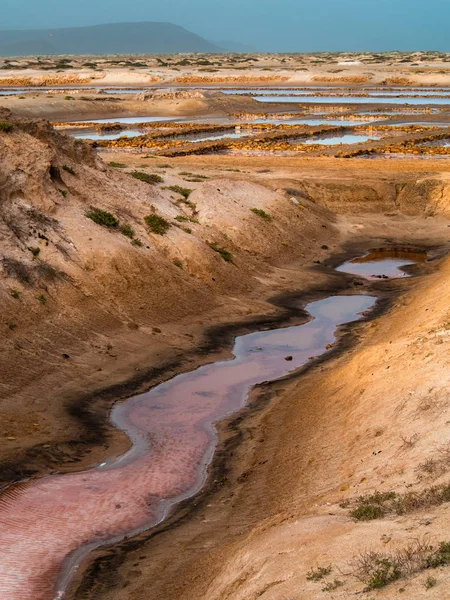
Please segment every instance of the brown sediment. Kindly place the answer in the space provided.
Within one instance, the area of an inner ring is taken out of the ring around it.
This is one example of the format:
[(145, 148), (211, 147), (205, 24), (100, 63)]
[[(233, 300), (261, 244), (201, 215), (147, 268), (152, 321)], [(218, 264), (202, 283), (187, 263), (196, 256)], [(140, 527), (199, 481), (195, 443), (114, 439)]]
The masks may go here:
[(42, 86), (67, 85), (81, 85), (98, 81), (103, 79), (104, 75), (100, 74), (93, 74), (88, 76), (66, 75), (40, 76), (36, 78), (28, 77), (0, 77), (0, 86), (36, 87)]
[(289, 81), (289, 76), (271, 75), (249, 76), (245, 75), (231, 76), (220, 76), (186, 75), (184, 76), (179, 76), (174, 79), (174, 83), (185, 84), (209, 84), (213, 83), (224, 84), (233, 84), (237, 83), (248, 84), (267, 84), (273, 82), (285, 82)]
[(369, 82), (371, 78), (367, 76), (341, 76), (337, 77), (321, 75), (322, 76), (315, 76), (311, 79), (317, 83), (340, 83), (363, 84)]

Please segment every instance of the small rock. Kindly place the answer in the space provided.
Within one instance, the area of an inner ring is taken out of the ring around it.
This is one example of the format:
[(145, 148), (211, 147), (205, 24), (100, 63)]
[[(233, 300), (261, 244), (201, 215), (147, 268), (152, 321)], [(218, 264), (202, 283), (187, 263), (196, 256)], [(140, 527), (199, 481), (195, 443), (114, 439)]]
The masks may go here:
[(290, 362), (291, 361), (293, 360), (293, 356), (287, 356), (286, 355), (285, 360)]
[(62, 356), (64, 359), (69, 359), (70, 357), (71, 356), (65, 353), (63, 353)]
[(331, 349), (333, 346), (331, 344), (327, 344), (326, 347), (327, 350)]
[(329, 249), (327, 245), (322, 245), (321, 248), (323, 250), (327, 250)]

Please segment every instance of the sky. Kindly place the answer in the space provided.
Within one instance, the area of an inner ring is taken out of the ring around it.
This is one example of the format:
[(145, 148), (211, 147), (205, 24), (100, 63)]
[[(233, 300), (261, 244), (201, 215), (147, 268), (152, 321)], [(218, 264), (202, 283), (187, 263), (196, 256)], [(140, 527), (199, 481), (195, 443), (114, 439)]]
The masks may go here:
[(18, 29), (41, 28), (50, 30), (59, 27), (135, 21), (168, 21), (184, 27), (212, 41), (231, 40), (246, 44), (257, 50), (279, 52), (421, 50), (450, 51), (450, 37), (447, 32), (450, 19), (450, 0), (163, 0), (77, 0), (70, 2), (63, 0), (2, 0), (0, 29)]

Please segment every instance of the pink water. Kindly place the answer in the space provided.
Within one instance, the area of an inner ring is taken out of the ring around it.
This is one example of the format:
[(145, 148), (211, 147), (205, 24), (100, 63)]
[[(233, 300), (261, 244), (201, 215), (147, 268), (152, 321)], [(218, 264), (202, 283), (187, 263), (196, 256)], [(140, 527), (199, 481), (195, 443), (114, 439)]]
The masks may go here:
[(176, 377), (146, 393), (132, 398), (116, 406), (112, 412), (112, 422), (128, 434), (134, 444), (128, 452), (97, 467), (80, 473), (45, 477), (11, 487), (0, 499), (0, 598), (7, 600), (49, 600), (63, 597), (65, 588), (77, 564), (93, 547), (151, 527), (163, 519), (173, 505), (197, 492), (205, 482), (207, 466), (211, 461), (216, 443), (214, 423), (244, 406), (250, 389), (256, 384), (277, 379), (304, 365), (310, 357), (324, 354), (327, 344), (333, 344), (336, 326), (360, 318), (361, 312), (374, 306), (374, 297), (360, 296), (337, 296), (311, 303), (307, 308), (313, 319), (306, 324), (271, 331), (259, 332), (236, 338), (232, 360), (217, 362)]

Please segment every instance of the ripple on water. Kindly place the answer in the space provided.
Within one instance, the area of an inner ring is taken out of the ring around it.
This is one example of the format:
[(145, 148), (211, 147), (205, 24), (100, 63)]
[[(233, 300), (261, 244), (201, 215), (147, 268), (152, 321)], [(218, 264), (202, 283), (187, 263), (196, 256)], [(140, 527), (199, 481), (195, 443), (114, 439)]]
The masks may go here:
[(0, 499), (0, 596), (9, 600), (47, 600), (65, 587), (75, 566), (93, 547), (153, 526), (162, 519), (173, 504), (199, 491), (204, 483), (207, 465), (211, 462), (216, 444), (214, 423), (244, 406), (249, 391), (256, 384), (277, 379), (304, 365), (310, 357), (324, 354), (335, 339), (337, 325), (361, 318), (361, 313), (374, 306), (375, 298), (362, 295), (329, 297), (306, 306), (313, 319), (306, 324), (250, 334), (236, 338), (232, 360), (217, 362), (178, 376), (145, 393), (117, 405), (112, 412), (112, 422), (128, 434), (133, 443), (131, 449), (122, 456), (87, 471), (59, 476), (50, 476), (11, 487)]

